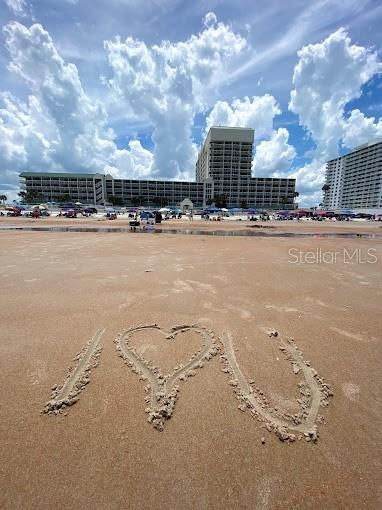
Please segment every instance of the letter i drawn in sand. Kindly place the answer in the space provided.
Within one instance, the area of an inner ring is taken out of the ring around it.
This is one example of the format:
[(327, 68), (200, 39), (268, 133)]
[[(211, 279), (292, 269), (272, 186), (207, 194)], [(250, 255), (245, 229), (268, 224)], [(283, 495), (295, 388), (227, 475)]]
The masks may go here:
[(62, 385), (54, 385), (52, 388), (51, 400), (47, 402), (43, 412), (50, 415), (57, 415), (64, 411), (69, 407), (76, 403), (79, 399), (79, 395), (84, 388), (90, 381), (90, 370), (98, 365), (98, 361), (102, 348), (100, 341), (105, 329), (103, 328), (98, 331), (85, 345), (78, 355), (73, 359), (78, 362), (75, 368), (69, 369), (67, 377)]

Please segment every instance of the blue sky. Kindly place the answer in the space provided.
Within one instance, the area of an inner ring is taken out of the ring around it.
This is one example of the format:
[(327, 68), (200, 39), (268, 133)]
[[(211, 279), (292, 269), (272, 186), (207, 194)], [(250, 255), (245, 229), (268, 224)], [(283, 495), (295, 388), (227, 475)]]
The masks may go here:
[(381, 75), (382, 5), (378, 0), (314, 0), (295, 0), (285, 3), (274, 0), (211, 1), (147, 0), (143, 3), (137, 0), (0, 0), (0, 67), (0, 191), (15, 199), (18, 189), (18, 173), (24, 171), (103, 172), (122, 177), (143, 178), (192, 179), (198, 149), (210, 125), (219, 124), (254, 127), (256, 141), (253, 166), (254, 176), (296, 176), (301, 205), (312, 205), (320, 202), (326, 161), (370, 139), (382, 136), (382, 79)]

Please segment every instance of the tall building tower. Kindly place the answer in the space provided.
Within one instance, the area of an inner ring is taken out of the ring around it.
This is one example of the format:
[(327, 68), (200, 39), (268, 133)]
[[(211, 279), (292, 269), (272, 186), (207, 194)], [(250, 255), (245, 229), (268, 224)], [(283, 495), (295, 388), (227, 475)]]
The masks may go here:
[(254, 130), (250, 128), (230, 127), (211, 127), (198, 157), (196, 165), (196, 182), (211, 182), (211, 186), (209, 192), (211, 196), (225, 194), (230, 202), (226, 205), (233, 206), (240, 205), (240, 202), (245, 200), (248, 194), (251, 177), (252, 156), (254, 137)]
[(323, 206), (327, 209), (332, 209), (339, 208), (341, 193), (342, 195), (343, 179), (343, 171), (345, 164), (345, 159), (341, 157), (334, 159), (327, 162), (326, 173), (326, 180), (325, 184), (330, 187), (324, 192)]
[(364, 144), (357, 147), (348, 154), (338, 158), (328, 161), (326, 171), (326, 184), (328, 188), (324, 193), (323, 204), (325, 208), (350, 208), (354, 209), (365, 208), (378, 208), (382, 207), (382, 139), (378, 139)]

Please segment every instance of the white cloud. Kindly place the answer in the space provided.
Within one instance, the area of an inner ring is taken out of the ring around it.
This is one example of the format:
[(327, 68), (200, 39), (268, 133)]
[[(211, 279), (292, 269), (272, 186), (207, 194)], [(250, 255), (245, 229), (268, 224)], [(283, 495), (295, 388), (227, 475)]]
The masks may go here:
[(148, 46), (142, 41), (129, 37), (123, 41), (119, 37), (104, 42), (113, 75), (108, 82), (116, 102), (124, 103), (128, 116), (148, 121), (153, 127), (152, 139), (154, 143), (154, 166), (156, 174), (168, 178), (186, 178), (193, 175), (197, 151), (196, 145), (192, 143), (191, 130), (195, 114), (205, 110), (218, 93), (219, 82), (233, 59), (241, 53), (246, 46), (246, 42), (240, 35), (233, 33), (230, 27), (222, 23), (217, 23), (216, 16), (212, 13), (208, 13), (204, 22), (204, 30), (183, 42), (173, 43), (164, 40), (160, 45)]
[(289, 134), (288, 130), (285, 128), (280, 128), (276, 131), (273, 131), (270, 140), (264, 140), (257, 146), (253, 163), (253, 168), (255, 172), (256, 176), (285, 176), (285, 172), (289, 171), (293, 160), (295, 158), (296, 154), (294, 147), (288, 144)]
[(296, 197), (296, 202), (298, 203), (299, 207), (307, 207), (318, 206), (322, 203), (323, 199), (323, 195), (320, 187), (320, 190), (312, 191), (308, 193), (301, 192), (300, 193), (297, 199)]
[(315, 159), (309, 163), (307, 163), (302, 167), (298, 168), (289, 173), (288, 177), (295, 178), (296, 180), (296, 190), (301, 194), (298, 200), (301, 205), (316, 205), (322, 201), (322, 193), (321, 189), (325, 181), (325, 174), (326, 166), (324, 162)]
[(370, 49), (351, 44), (351, 41), (345, 30), (341, 29), (328, 36), (322, 43), (305, 45), (298, 53), (299, 60), (294, 70), (293, 81), (294, 88), (288, 108), (299, 116), (300, 123), (310, 132), (317, 145), (316, 157), (326, 159), (337, 156), (338, 147), (344, 133), (344, 108), (347, 103), (361, 95), (361, 87), (373, 76), (381, 70), (381, 65), (378, 61), (377, 53)]
[(377, 53), (373, 49), (354, 45), (343, 28), (333, 33), (320, 43), (304, 46), (298, 53), (299, 60), (294, 70), (292, 91), (289, 109), (299, 116), (299, 123), (308, 131), (316, 145), (312, 161), (295, 170), (291, 176), (296, 177), (297, 185), (305, 203), (321, 200), (321, 188), (324, 182), (326, 161), (337, 156), (341, 145), (351, 148), (381, 134), (382, 130), (382, 122), (365, 116), (358, 110), (354, 110), (345, 119), (345, 106), (351, 101), (360, 97), (362, 93), (362, 86), (382, 69)]
[[(178, 42), (163, 41), (155, 45), (149, 45), (139, 38), (115, 38), (105, 42), (109, 74), (106, 80), (108, 88), (101, 101), (90, 97), (80, 78), (77, 67), (65, 61), (47, 31), (38, 24), (28, 28), (18, 23), (11, 23), (5, 27), (5, 40), (10, 56), (9, 69), (20, 77), (28, 87), (24, 102), (7, 92), (0, 93), (0, 148), (1, 188), (17, 186), (19, 170), (51, 170), (111, 172), (114, 176), (192, 178), (198, 149), (192, 139), (192, 129), (196, 113), (207, 112), (206, 127), (217, 124), (254, 127), (257, 146), (254, 159), (256, 175), (293, 175), (297, 177), (297, 188), (301, 194), (300, 201), (316, 200), (321, 194), (326, 160), (337, 155), (339, 145), (351, 148), (372, 138), (382, 136), (382, 119), (367, 118), (358, 108), (345, 114), (346, 105), (361, 95), (363, 85), (382, 69), (375, 50), (353, 44), (344, 29), (338, 30), (320, 43), (304, 46), (298, 53), (298, 61), (294, 71), (290, 107), (317, 145), (312, 161), (290, 172), (297, 151), (289, 143), (289, 133), (285, 128), (273, 129), (274, 117), (280, 113), (278, 102), (271, 94), (246, 97), (227, 102), (221, 94), (222, 86), (245, 71), (237, 66), (249, 61), (249, 53), (253, 56), (250, 67), (257, 66), (291, 52), (294, 47), (300, 47), (302, 34), (306, 34), (312, 19), (309, 6), (301, 19), (308, 23), (296, 34), (292, 25), (287, 30), (288, 45), (283, 39), (269, 50), (256, 46), (256, 53), (251, 53), (245, 38), (234, 31), (230, 25), (219, 22), (213, 12), (206, 13), (200, 33)], [(129, 141), (124, 149), (117, 145), (115, 134), (109, 127), (109, 117), (116, 110), (118, 123), (125, 122), (129, 133), (134, 129), (152, 134), (153, 153), (144, 148), (138, 140)], [(5, 0), (15, 14), (24, 15), (31, 5), (26, 0)], [(248, 93), (248, 83), (255, 87), (261, 79), (257, 73), (250, 82), (241, 85), (242, 94)], [(92, 94), (99, 97), (101, 84), (95, 87), (92, 81)], [(101, 66), (99, 72), (107, 76), (105, 68)], [(319, 13), (326, 9), (322, 0)], [(232, 89), (224, 89), (232, 98)]]
[[(351, 22), (352, 25), (365, 23), (365, 13), (369, 14), (377, 20), (380, 14), (380, 6), (373, 7), (368, 0), (330, 0), (298, 1), (284, 3), (277, 0), (267, 0), (266, 5), (259, 4), (258, 8), (246, 13), (246, 19), (251, 21), (252, 33), (255, 37), (256, 44), (248, 56), (239, 67), (233, 69), (227, 76), (227, 80), (231, 81), (248, 76), (260, 70), (266, 72), (270, 68), (273, 79), (280, 80), (280, 68), (285, 70), (284, 64), (294, 57), (297, 50), (306, 42), (326, 34), (331, 27)], [(289, 75), (281, 77), (283, 84), (289, 84)], [(276, 72), (272, 72), (273, 67)]]
[(8, 93), (3, 93), (0, 97), (0, 166), (5, 170), (2, 185), (16, 181), (18, 172), (22, 170), (51, 170), (99, 172), (109, 171), (115, 175), (134, 177), (148, 174), (152, 166), (152, 154), (141, 146), (140, 141), (130, 141), (127, 149), (118, 149), (114, 141), (115, 134), (107, 125), (107, 115), (100, 102), (90, 99), (83, 89), (76, 66), (65, 63), (57, 51), (49, 34), (38, 24), (32, 25), (29, 29), (20, 23), (12, 22), (5, 27), (6, 46), (11, 56), (9, 67), (27, 82), (32, 92), (25, 104)]
[(343, 142), (346, 147), (353, 148), (359, 145), (376, 138), (382, 137), (382, 119), (375, 121), (375, 117), (368, 118), (358, 109), (354, 109), (351, 113), (348, 119), (344, 123), (344, 129)]
[(49, 170), (51, 161), (49, 154), (51, 148), (51, 144), (48, 138), (49, 130), (48, 125), (46, 131), (46, 135), (41, 132), (39, 107), (35, 97), (31, 96), (28, 100), (28, 103), (23, 103), (9, 93), (1, 93), (0, 98), (0, 167), (2, 168), (0, 186), (3, 191), (16, 188), (18, 183), (18, 173), (23, 170)]
[(106, 165), (104, 169), (105, 173), (110, 173), (113, 177), (137, 179), (142, 178), (149, 178), (152, 172), (153, 156), (151, 152), (143, 147), (142, 146), (139, 140), (131, 140), (128, 145), (128, 150), (115, 150), (110, 160), (110, 165)]
[(204, 20), (204, 24), (207, 28), (212, 26), (216, 24), (217, 23), (217, 19), (216, 15), (212, 12), (208, 12), (205, 17)]
[(148, 48), (143, 42), (129, 38), (122, 42), (118, 39), (104, 43), (112, 71), (112, 77), (109, 82), (111, 92), (115, 101), (120, 101), (121, 109), (133, 117), (149, 124), (153, 129), (155, 164), (153, 154), (142, 146), (138, 140), (132, 140), (125, 149), (118, 148), (115, 142), (115, 134), (108, 126), (108, 115), (102, 103), (89, 97), (83, 88), (76, 65), (65, 62), (57, 50), (48, 32), (38, 23), (29, 28), (17, 22), (9, 23), (4, 29), (5, 45), (10, 55), (9, 69), (23, 79), (30, 91), (25, 104), (7, 92), (0, 97), (0, 117), (1, 145), (0, 164), (3, 169), (1, 187), (15, 186), (20, 171), (27, 170), (105, 172), (132, 178), (149, 177), (187, 178), (193, 175), (197, 149), (191, 138), (191, 129), (195, 113), (203, 110), (217, 91), (217, 85), (225, 67), (246, 45), (245, 40), (209, 13), (205, 19), (205, 27), (201, 33), (191, 36), (187, 41), (174, 44), (166, 41)]
[(246, 96), (242, 102), (238, 99), (234, 100), (231, 105), (224, 101), (219, 101), (216, 103), (206, 119), (206, 134), (211, 126), (216, 125), (220, 125), (240, 127), (250, 127), (255, 129), (255, 139), (259, 140), (265, 137), (269, 137), (272, 133), (273, 127), (273, 120), (275, 116), (282, 113), (274, 97), (266, 93), (264, 96), (255, 96), (251, 99)]
[(21, 16), (25, 15), (26, 11), (27, 5), (25, 0), (4, 0), (9, 9), (11, 10), (13, 14), (17, 16)]

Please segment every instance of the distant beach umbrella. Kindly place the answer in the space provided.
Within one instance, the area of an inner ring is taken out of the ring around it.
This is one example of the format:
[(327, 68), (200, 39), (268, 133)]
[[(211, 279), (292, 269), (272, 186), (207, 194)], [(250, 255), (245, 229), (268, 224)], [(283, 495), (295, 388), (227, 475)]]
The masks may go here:
[(334, 211), (317, 211), (316, 215), (317, 214), (323, 216), (331, 216), (335, 215)]

